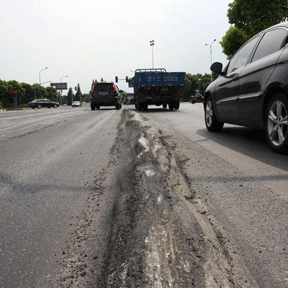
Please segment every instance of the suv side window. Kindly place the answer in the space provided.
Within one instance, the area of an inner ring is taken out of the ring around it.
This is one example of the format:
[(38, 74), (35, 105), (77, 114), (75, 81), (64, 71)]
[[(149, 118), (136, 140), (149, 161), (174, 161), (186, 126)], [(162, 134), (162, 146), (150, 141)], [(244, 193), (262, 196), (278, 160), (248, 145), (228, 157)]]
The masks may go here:
[(243, 48), (242, 46), (241, 50), (236, 53), (231, 60), (228, 67), (227, 74), (229, 74), (234, 71), (246, 65), (249, 58), (255, 46), (259, 39), (259, 36), (258, 36), (249, 41)]
[(252, 61), (255, 61), (271, 54), (281, 49), (283, 45), (285, 37), (287, 37), (287, 31), (284, 29), (276, 29), (278, 30), (273, 30), (266, 33), (263, 37), (255, 53)]

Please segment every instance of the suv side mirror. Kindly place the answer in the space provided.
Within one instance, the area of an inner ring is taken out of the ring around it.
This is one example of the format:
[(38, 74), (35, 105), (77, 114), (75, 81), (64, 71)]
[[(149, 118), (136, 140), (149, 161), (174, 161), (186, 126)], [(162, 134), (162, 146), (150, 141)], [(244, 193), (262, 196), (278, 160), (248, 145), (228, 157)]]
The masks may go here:
[(220, 75), (221, 75), (225, 74), (222, 72), (223, 67), (222, 63), (218, 62), (214, 62), (211, 66), (210, 69), (211, 71)]

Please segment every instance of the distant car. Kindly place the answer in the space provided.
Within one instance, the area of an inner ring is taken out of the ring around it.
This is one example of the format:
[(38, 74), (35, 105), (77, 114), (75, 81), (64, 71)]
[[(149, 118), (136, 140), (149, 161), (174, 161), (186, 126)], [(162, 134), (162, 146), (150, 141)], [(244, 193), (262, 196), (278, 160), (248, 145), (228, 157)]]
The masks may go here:
[(205, 92), (204, 101), (205, 122), (208, 130), (214, 132), (219, 132), (223, 129), (223, 124), (227, 123), (265, 130), (267, 142), (275, 152), (283, 153), (288, 151), (288, 39), (288, 22), (284, 22), (271, 27), (257, 34), (244, 44), (235, 54), (225, 68), (218, 61), (211, 65), (211, 70), (220, 76), (208, 86)]
[(49, 108), (53, 107), (55, 108), (59, 107), (59, 103), (57, 102), (53, 102), (47, 99), (36, 99), (28, 103), (28, 107), (31, 107), (32, 109), (45, 107)]
[(80, 101), (73, 101), (72, 103), (72, 107), (80, 107), (81, 103)]

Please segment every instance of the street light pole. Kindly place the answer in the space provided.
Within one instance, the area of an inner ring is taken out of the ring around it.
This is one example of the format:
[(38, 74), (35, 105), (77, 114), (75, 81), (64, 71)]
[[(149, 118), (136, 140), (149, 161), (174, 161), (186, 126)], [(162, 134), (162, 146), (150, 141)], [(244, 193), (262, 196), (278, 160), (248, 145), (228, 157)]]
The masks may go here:
[[(210, 46), (210, 50), (211, 64), (212, 65), (212, 44), (217, 40), (215, 39), (214, 39), (211, 44), (211, 45), (207, 44), (204, 45), (209, 46)], [(212, 71), (211, 73), (211, 83), (212, 81)]]
[(41, 80), (40, 75), (41, 71), (48, 69), (48, 67), (45, 68), (40, 70), (39, 73), (39, 83), (41, 86)]
[(62, 79), (63, 78), (68, 77), (68, 75), (64, 76), (60, 78), (60, 84)]
[[(62, 103), (61, 99), (62, 101), (62, 88), (61, 90), (60, 102), (62, 105), (61, 101)], [(61, 84), (61, 80), (66, 77), (68, 77), (68, 75), (64, 76), (60, 78), (60, 82)]]
[(45, 82), (40, 83), (43, 84), (52, 83), (52, 80)]
[(152, 40), (150, 41), (150, 45), (152, 48), (152, 67), (154, 70), (154, 61), (153, 48), (154, 44), (155, 46), (154, 40)]

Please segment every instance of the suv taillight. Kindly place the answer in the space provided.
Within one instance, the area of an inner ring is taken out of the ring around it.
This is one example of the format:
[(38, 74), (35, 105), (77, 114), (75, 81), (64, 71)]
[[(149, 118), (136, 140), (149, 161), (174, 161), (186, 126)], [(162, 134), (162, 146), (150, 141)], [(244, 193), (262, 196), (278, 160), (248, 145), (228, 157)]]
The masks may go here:
[(115, 95), (117, 94), (117, 90), (115, 84), (112, 85)]

